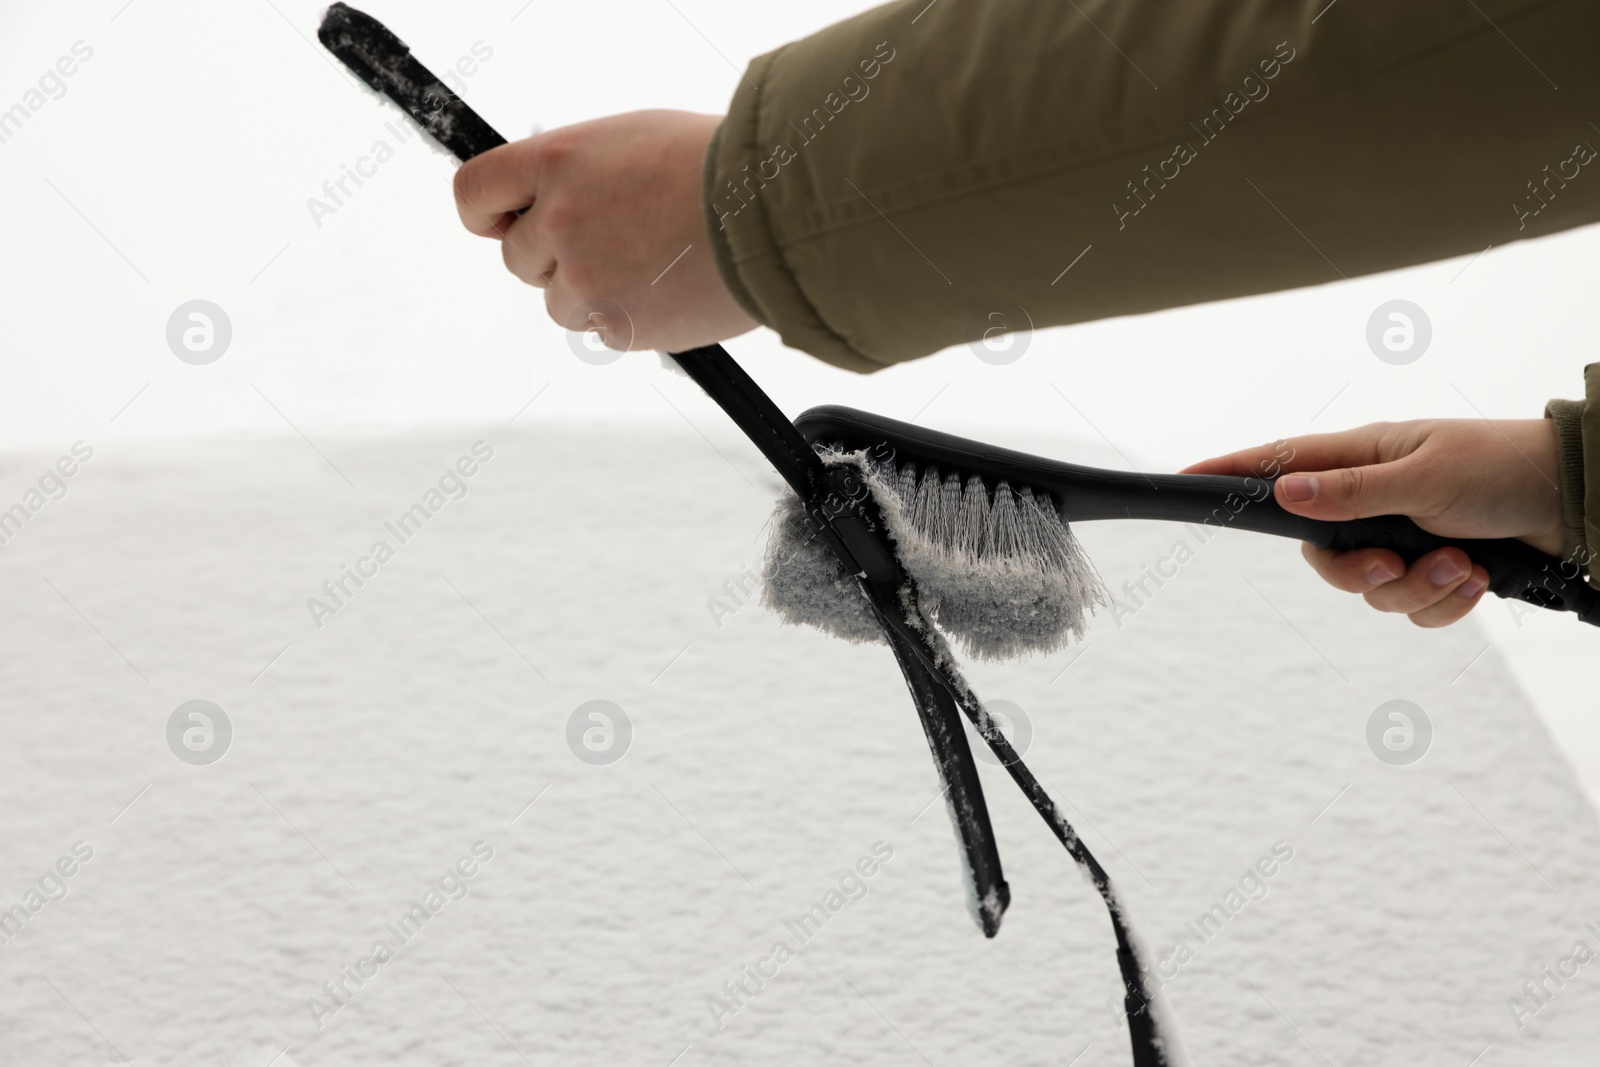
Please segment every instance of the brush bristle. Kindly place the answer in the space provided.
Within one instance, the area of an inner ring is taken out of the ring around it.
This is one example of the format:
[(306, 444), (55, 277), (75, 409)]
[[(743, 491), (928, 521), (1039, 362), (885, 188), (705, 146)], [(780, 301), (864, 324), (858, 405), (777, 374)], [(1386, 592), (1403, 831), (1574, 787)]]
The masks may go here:
[[(1109, 602), (1103, 583), (1051, 499), (1001, 483), (990, 488), (980, 477), (873, 461), (863, 453), (823, 453), (825, 462), (850, 464), (860, 469), (883, 513), (903, 566), (916, 582), (922, 611), (972, 656), (982, 659), (1004, 659), (1053, 651), (1082, 636), (1090, 613)], [(791, 493), (778, 504), (769, 541), (765, 603), (787, 621), (811, 625), (853, 641), (883, 639), (860, 588), (815, 533), (815, 525)]]
[(787, 491), (777, 504), (771, 522), (763, 569), (762, 602), (790, 624), (811, 626), (854, 643), (886, 640), (856, 579), (848, 573), (819, 534), (819, 529), (794, 493)]

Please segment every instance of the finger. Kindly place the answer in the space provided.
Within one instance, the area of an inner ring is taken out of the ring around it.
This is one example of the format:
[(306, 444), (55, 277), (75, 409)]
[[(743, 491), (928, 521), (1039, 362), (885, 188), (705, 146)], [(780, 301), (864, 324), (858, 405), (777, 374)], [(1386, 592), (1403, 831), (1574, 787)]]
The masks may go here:
[(600, 306), (581, 300), (578, 294), (573, 292), (565, 274), (558, 274), (545, 291), (546, 308), (550, 318), (560, 326), (570, 331), (587, 335), (582, 341), (590, 346), (595, 339), (603, 347), (614, 351), (625, 352), (634, 351), (635, 327), (631, 315), (621, 306), (606, 302)]
[[(602, 324), (591, 319), (587, 321), (579, 321), (582, 305), (569, 291), (566, 285), (552, 284), (545, 288), (544, 294), (546, 310), (551, 320), (564, 329), (577, 333), (587, 333), (598, 328), (600, 341), (604, 342), (606, 332)], [(591, 339), (584, 337), (586, 342)]]
[(1449, 625), (1466, 616), (1481, 600), (1487, 588), (1489, 577), (1488, 573), (1482, 566), (1474, 566), (1471, 575), (1450, 594), (1426, 608), (1410, 614), (1410, 618), (1416, 625), (1426, 628), (1436, 628)]
[(1179, 474), (1205, 474), (1247, 477), (1273, 477), (1287, 468), (1286, 463), (1293, 453), (1286, 440), (1275, 444), (1257, 446), (1199, 462), (1182, 469)]
[(1274, 477), (1283, 472), (1326, 469), (1375, 463), (1387, 458), (1398, 458), (1393, 449), (1384, 445), (1389, 428), (1388, 424), (1376, 423), (1342, 432), (1299, 437), (1245, 449), (1203, 461), (1185, 469), (1180, 473), (1219, 474), (1241, 476)]
[(1432, 606), (1452, 595), (1471, 575), (1473, 567), (1463, 550), (1453, 547), (1446, 547), (1421, 557), (1409, 567), (1404, 577), (1378, 587), (1364, 595), (1367, 602), (1377, 610), (1410, 615)]
[(1243, 450), (1197, 463), (1182, 472), (1272, 477), (1282, 472), (1307, 471), (1390, 462), (1409, 454), (1419, 447), (1426, 435), (1408, 424), (1374, 423), (1345, 431), (1292, 438)]
[(1424, 464), (1411, 457), (1393, 461), (1337, 469), (1283, 474), (1275, 483), (1274, 494), (1278, 502), (1294, 514), (1321, 520), (1337, 521), (1383, 515), (1422, 513), (1437, 491), (1439, 483)]
[(526, 283), (541, 289), (551, 284), (557, 267), (554, 250), (547, 231), (541, 224), (542, 213), (535, 207), (519, 218), (506, 229), (502, 244), (502, 254), (506, 269)]
[(455, 173), (453, 184), (457, 209), (463, 225), (470, 231), (481, 236), (498, 236), (503, 233), (509, 216), (532, 205), (536, 198), (540, 158), (539, 138), (530, 138), (497, 147), (466, 162)]
[(1395, 552), (1385, 549), (1365, 549), (1343, 552), (1320, 548), (1307, 543), (1302, 545), (1302, 553), (1313, 568), (1326, 582), (1343, 591), (1354, 593), (1365, 593), (1403, 576), (1407, 569), (1403, 559)]

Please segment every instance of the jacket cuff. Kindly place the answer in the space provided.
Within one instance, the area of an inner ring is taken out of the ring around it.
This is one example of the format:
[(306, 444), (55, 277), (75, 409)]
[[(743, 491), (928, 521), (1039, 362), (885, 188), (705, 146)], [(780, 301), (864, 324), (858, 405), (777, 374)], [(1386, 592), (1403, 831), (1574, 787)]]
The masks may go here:
[(1590, 571), (1591, 585), (1595, 578), (1593, 562), (1600, 549), (1600, 362), (1585, 367), (1586, 398), (1581, 423), (1582, 450), (1584, 467), (1583, 527), (1579, 543), (1583, 550), (1577, 558)]
[[(787, 48), (753, 59), (707, 152), (703, 183), (704, 211), (717, 271), (737, 302), (759, 323), (778, 330), (784, 343), (834, 365), (861, 373), (879, 370), (884, 365), (866, 357), (821, 318), (773, 235), (771, 194), (765, 192), (772, 176), (759, 173), (770, 160), (762, 150), (763, 87), (779, 74), (775, 69)], [(784, 175), (788, 182), (805, 181), (803, 175)]]
[(763, 326), (771, 327), (771, 323), (744, 283), (734, 264), (733, 251), (715, 205), (716, 195), (715, 191), (720, 185), (719, 159), (723, 137), (727, 124), (726, 119), (714, 132), (708, 148), (703, 168), (703, 211), (714, 262), (719, 275), (732, 296), (744, 311)]
[(1559, 482), (1565, 533), (1563, 550), (1564, 558), (1580, 565), (1587, 571), (1600, 548), (1600, 362), (1585, 367), (1586, 400), (1552, 400), (1546, 405), (1545, 416), (1553, 421), (1557, 437)]
[(1559, 481), (1562, 504), (1562, 514), (1565, 531), (1563, 554), (1564, 559), (1578, 559), (1587, 543), (1584, 530), (1586, 497), (1582, 423), (1586, 405), (1585, 401), (1551, 400), (1546, 406), (1545, 417), (1553, 421), (1557, 437)]

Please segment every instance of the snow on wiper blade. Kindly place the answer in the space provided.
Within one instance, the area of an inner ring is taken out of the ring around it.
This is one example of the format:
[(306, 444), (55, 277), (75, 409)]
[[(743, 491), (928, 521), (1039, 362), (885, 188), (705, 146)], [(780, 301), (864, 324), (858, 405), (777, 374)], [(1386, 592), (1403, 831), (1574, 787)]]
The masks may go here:
[(325, 14), (317, 35), (322, 44), (365, 84), (400, 107), (433, 139), (463, 162), (507, 142), (436, 76), (414, 57), (406, 44), (378, 20), (343, 3), (334, 3)]

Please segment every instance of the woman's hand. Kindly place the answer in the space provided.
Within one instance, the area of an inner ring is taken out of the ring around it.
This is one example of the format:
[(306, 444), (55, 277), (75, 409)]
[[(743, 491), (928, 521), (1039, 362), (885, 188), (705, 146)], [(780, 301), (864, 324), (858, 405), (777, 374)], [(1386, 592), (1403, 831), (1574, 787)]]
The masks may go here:
[[(1551, 555), (1561, 555), (1564, 539), (1554, 423), (1540, 419), (1496, 422), (1485, 420), (1431, 420), (1373, 424), (1350, 431), (1292, 439), (1293, 459), (1282, 464), (1279, 445), (1245, 450), (1194, 465), (1183, 473), (1253, 475), (1275, 458), (1283, 471), (1274, 488), (1277, 501), (1291, 513), (1316, 519), (1339, 520), (1391, 514), (1406, 515), (1427, 531), (1446, 538), (1518, 538)], [(1407, 614), (1418, 626), (1439, 627), (1458, 621), (1477, 604), (1488, 584), (1488, 573), (1458, 548), (1441, 548), (1406, 567), (1398, 553), (1384, 549), (1365, 549), (1341, 553), (1304, 544), (1304, 556), (1326, 581), (1344, 591), (1359, 593), (1377, 610)]]
[(598, 328), (608, 348), (680, 351), (735, 336), (758, 325), (739, 307), (721, 280), (711, 254), (703, 206), (702, 177), (705, 154), (720, 117), (672, 111), (638, 111), (561, 128), (494, 149), (462, 165), (453, 183), (459, 215), (469, 231), (501, 240), (506, 268), (525, 282), (545, 290), (547, 311), (560, 326), (580, 331)]

